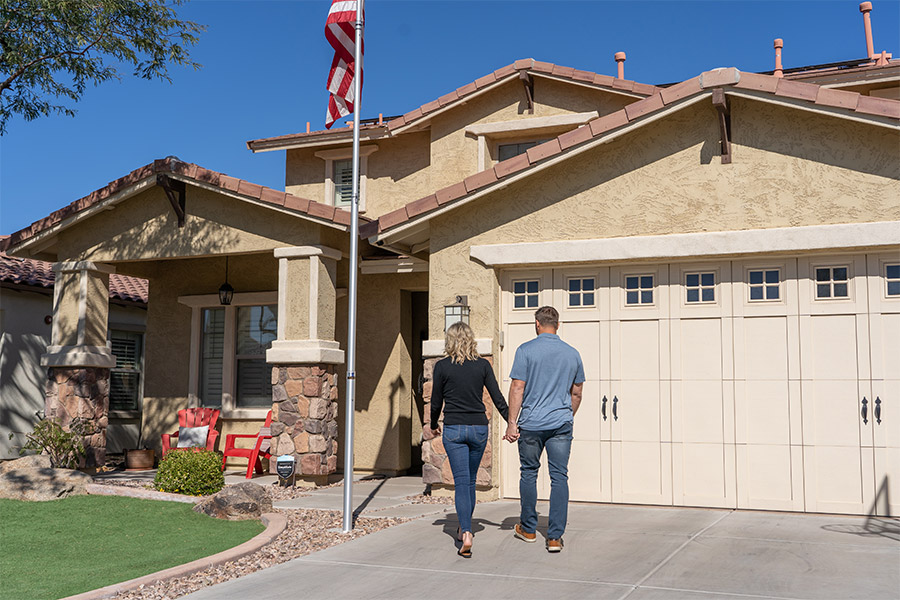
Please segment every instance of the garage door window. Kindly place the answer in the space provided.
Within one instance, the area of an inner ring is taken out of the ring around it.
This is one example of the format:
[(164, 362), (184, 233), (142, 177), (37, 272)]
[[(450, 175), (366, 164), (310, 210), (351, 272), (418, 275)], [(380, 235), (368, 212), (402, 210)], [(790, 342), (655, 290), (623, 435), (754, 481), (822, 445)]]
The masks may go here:
[(595, 306), (595, 278), (572, 278), (568, 280), (568, 304), (569, 308), (588, 307)]
[(537, 308), (539, 301), (539, 290), (540, 288), (538, 280), (528, 280), (526, 281), (517, 281), (513, 283), (513, 288), (514, 308), (518, 309)]
[(895, 297), (900, 296), (900, 264), (885, 264), (886, 294), (889, 297)]
[(654, 303), (654, 295), (653, 291), (654, 283), (654, 275), (631, 275), (625, 277), (626, 301), (626, 306), (651, 305)]
[(715, 303), (715, 272), (705, 272), (703, 273), (689, 273), (685, 275), (686, 302), (690, 304), (697, 303)]
[(749, 285), (749, 300), (753, 302), (779, 300), (780, 298), (780, 270), (776, 269), (762, 269), (748, 271)]
[(818, 267), (815, 269), (816, 285), (816, 299), (849, 298), (848, 273), (848, 267), (844, 266), (835, 266), (833, 267)]

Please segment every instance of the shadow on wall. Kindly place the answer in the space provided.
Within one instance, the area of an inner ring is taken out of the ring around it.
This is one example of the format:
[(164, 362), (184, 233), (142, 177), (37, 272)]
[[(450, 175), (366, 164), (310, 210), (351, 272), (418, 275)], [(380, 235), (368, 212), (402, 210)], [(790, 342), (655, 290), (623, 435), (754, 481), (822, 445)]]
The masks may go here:
[(885, 475), (879, 487), (872, 505), (862, 526), (846, 524), (834, 525), (824, 525), (823, 529), (834, 532), (845, 533), (866, 537), (883, 537), (894, 540), (900, 541), (900, 519), (891, 515), (889, 485), (889, 477)]
[[(46, 370), (42, 368), (28, 369), (28, 365), (40, 365), (40, 357), (46, 350), (47, 341), (39, 336), (31, 334), (17, 334), (4, 332), (0, 344), (3, 350), (0, 354), (0, 388), (4, 396), (0, 403), (0, 448), (6, 449), (0, 456), (0, 460), (14, 458), (18, 458), (18, 449), (25, 441), (23, 434), (32, 431), (34, 425), (38, 420), (36, 413), (44, 410), (44, 391), (47, 380)], [(8, 439), (9, 433), (15, 434), (12, 440)]]

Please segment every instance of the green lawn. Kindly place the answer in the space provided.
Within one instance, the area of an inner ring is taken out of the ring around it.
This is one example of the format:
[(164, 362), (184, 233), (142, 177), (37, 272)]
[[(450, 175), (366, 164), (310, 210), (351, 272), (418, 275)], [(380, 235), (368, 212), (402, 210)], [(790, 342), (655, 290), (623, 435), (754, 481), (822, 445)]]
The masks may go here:
[(193, 512), (190, 504), (144, 500), (112, 496), (78, 496), (50, 502), (25, 502), (0, 499), (0, 597), (4, 600), (32, 600), (55, 599), (117, 583), (211, 555), (244, 542), (265, 529), (259, 521), (223, 521)]

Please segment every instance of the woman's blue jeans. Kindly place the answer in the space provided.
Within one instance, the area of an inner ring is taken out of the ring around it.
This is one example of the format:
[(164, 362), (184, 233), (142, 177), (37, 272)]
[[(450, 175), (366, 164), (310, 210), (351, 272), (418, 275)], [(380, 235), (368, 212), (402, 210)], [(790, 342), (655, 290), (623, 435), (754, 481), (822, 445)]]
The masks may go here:
[(567, 423), (554, 430), (534, 431), (520, 430), (518, 445), (520, 464), (520, 479), (521, 523), (524, 530), (529, 533), (534, 533), (538, 522), (536, 508), (537, 494), (536, 483), (542, 453), (546, 448), (551, 487), (549, 515), (549, 525), (546, 536), (550, 539), (560, 539), (565, 531), (567, 520), (567, 507), (569, 496), (567, 469), (573, 434), (573, 423)]
[(443, 445), (449, 460), (454, 479), (455, 493), (455, 506), (461, 531), (472, 531), (471, 521), (476, 499), (476, 481), (478, 469), (486, 447), (488, 432), (488, 425), (445, 425), (443, 431)]

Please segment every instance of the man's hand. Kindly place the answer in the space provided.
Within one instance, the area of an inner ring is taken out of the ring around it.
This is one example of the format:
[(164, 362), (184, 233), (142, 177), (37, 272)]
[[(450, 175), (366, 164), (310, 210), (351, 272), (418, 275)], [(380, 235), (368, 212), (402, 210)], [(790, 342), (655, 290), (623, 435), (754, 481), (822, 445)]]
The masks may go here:
[(506, 440), (511, 443), (516, 442), (519, 437), (519, 432), (518, 427), (516, 423), (509, 423), (505, 434), (502, 439)]

